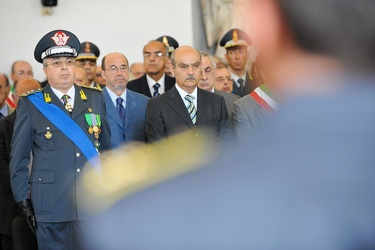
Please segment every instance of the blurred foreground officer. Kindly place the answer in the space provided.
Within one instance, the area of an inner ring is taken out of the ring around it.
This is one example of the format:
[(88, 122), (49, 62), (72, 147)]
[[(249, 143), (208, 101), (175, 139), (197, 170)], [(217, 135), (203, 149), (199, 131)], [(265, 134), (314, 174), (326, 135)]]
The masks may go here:
[(225, 58), (228, 62), (232, 77), (233, 81), (233, 93), (241, 97), (246, 95), (253, 91), (259, 84), (256, 80), (251, 77), (249, 72), (246, 71), (246, 66), (249, 56), (248, 48), (251, 44), (251, 40), (249, 36), (242, 30), (238, 29), (231, 29), (224, 35), (220, 42), (220, 46), (224, 47), (226, 50)]
[[(0, 119), (0, 249), (5, 250), (12, 250), (12, 223), (18, 214), (14, 202), (10, 184), (9, 169), (11, 145), (11, 140), (13, 132), (14, 123), (16, 118), (16, 109), (13, 113), (4, 118)], [(25, 77), (14, 82), (14, 93), (12, 93), (12, 99), (17, 107), (19, 97), (25, 94), (26, 92), (39, 89), (41, 86), (39, 82), (33, 78)]]
[(197, 87), (201, 74), (201, 55), (197, 50), (189, 46), (181, 46), (172, 53), (171, 62), (171, 72), (175, 75), (176, 81), (176, 85), (170, 90), (154, 99), (150, 99), (147, 105), (147, 112), (146, 133), (148, 142), (154, 142), (161, 139), (164, 139), (169, 136), (186, 130), (191, 131), (193, 136), (199, 136), (200, 129), (208, 129), (212, 130), (215, 136), (223, 140), (227, 139), (230, 135), (228, 114), (226, 108), (225, 101), (223, 97), (207, 91), (202, 90)]
[[(85, 170), (84, 165), (88, 159), (93, 167), (97, 167), (94, 161), (98, 156), (98, 151), (103, 151), (110, 148), (110, 132), (105, 112), (104, 99), (100, 91), (74, 85), (75, 65), (75, 58), (79, 52), (79, 40), (73, 33), (63, 30), (54, 30), (43, 36), (35, 48), (34, 57), (39, 63), (43, 63), (43, 70), (47, 77), (48, 83), (42, 92), (33, 93), (24, 98), (20, 99), (13, 133), (10, 168), (11, 184), (14, 199), (26, 224), (32, 232), (36, 233), (39, 249), (80, 249), (79, 240), (83, 216), (78, 212), (77, 201), (80, 197), (76, 195), (76, 184)], [(29, 180), (29, 166), (31, 150), (33, 155), (31, 175)], [(30, 181), (30, 198), (28, 194), (28, 185)]]
[(103, 91), (106, 107), (107, 116), (111, 132), (111, 141), (113, 149), (125, 142), (137, 141), (146, 142), (145, 123), (146, 125), (146, 106), (149, 98), (141, 94), (131, 91), (126, 88), (129, 77), (129, 66), (127, 58), (123, 54), (114, 52), (103, 57), (102, 64), (103, 69), (102, 73), (107, 83), (107, 84)]
[[(277, 116), (263, 134), (225, 154), (209, 166), (157, 185), (122, 199), (106, 211), (95, 215), (95, 220), (86, 233), (96, 249), (103, 247), (118, 249), (330, 249), (374, 249), (375, 245), (375, 166), (375, 102), (374, 51), (375, 37), (375, 2), (366, 0), (349, 1), (335, 0), (330, 1), (322, 0), (264, 0), (252, 2), (254, 8), (251, 12), (253, 18), (254, 42), (261, 49), (270, 83), (277, 83), (278, 91), (288, 93), (288, 98), (284, 97)], [(99, 228), (94, 225), (107, 225)], [(347, 13), (352, 13), (349, 20)]]
[(80, 44), (80, 52), (77, 57), (76, 60), (78, 65), (82, 67), (86, 70), (88, 77), (88, 81), (85, 85), (91, 87), (101, 90), (105, 85), (100, 84), (94, 81), (95, 79), (96, 74), (97, 70), (97, 60), (100, 54), (100, 51), (98, 47), (94, 44), (90, 42), (84, 42)]

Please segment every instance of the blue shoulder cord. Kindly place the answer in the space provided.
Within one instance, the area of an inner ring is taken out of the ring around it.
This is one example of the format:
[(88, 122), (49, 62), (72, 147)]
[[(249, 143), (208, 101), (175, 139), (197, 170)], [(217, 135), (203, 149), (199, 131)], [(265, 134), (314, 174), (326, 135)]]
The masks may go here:
[(101, 166), (98, 152), (89, 139), (80, 127), (68, 116), (59, 108), (55, 105), (44, 102), (42, 93), (40, 92), (26, 96), (44, 116), (49, 120), (77, 146), (87, 158), (92, 167), (96, 170), (99, 175), (101, 174)]

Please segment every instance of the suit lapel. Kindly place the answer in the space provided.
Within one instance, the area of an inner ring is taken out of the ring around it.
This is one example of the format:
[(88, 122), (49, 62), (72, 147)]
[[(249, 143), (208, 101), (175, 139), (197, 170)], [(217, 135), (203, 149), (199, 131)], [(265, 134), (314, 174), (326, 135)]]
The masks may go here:
[(5, 119), (7, 124), (6, 128), (6, 132), (8, 133), (9, 138), (11, 138), (13, 133), (14, 124), (16, 116), (16, 111), (11, 114), (5, 117)]
[(146, 74), (142, 76), (140, 85), (141, 93), (149, 97), (152, 97), (148, 84)]
[(204, 91), (198, 88), (197, 91), (197, 107), (198, 105), (197, 114), (197, 119), (196, 124), (199, 125), (203, 124), (205, 121), (206, 116), (204, 115), (208, 113), (207, 108), (209, 106), (208, 104), (208, 100), (207, 96)]
[(130, 123), (133, 119), (132, 119), (136, 112), (137, 108), (136, 101), (135, 103), (136, 98), (133, 95), (128, 89), (127, 91), (126, 98), (126, 109), (125, 124), (125, 128), (127, 128)]
[(168, 102), (168, 103), (175, 112), (192, 128), (194, 128), (194, 126), (188, 112), (186, 107), (180, 95), (175, 87), (172, 88), (172, 89), (167, 92), (168, 96), (170, 99)]
[(125, 126), (123, 125), (118, 112), (111, 99), (106, 88), (107, 87), (103, 88), (103, 92), (105, 101), (106, 109), (106, 114), (112, 119), (122, 128)]

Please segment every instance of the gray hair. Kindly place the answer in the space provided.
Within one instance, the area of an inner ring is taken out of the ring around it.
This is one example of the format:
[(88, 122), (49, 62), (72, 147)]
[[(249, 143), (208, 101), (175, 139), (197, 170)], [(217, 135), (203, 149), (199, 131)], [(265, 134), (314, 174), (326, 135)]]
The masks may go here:
[(199, 52), (201, 56), (202, 57), (200, 58), (205, 57), (209, 58), (210, 61), (213, 66), (214, 72), (217, 68), (216, 64), (211, 55), (204, 51), (199, 51)]

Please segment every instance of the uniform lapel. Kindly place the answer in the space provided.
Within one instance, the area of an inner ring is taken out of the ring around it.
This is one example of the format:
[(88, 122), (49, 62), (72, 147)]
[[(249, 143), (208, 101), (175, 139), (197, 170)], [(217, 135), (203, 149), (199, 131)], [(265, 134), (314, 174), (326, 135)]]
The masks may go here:
[(46, 98), (47, 95), (50, 99), (48, 100), (45, 99), (44, 101), (55, 105), (59, 107), (61, 109), (69, 116), (70, 116), (70, 114), (65, 108), (65, 107), (62, 102), (54, 93), (51, 88), (49, 84), (47, 84), (43, 89), (44, 98)]
[(79, 87), (80, 86), (75, 85), (75, 96), (74, 105), (72, 113), (72, 119), (74, 119), (83, 112), (89, 108), (87, 102), (86, 104), (86, 100), (83, 100), (79, 92), (80, 91), (82, 90), (84, 93), (84, 90)]
[(194, 126), (188, 112), (186, 107), (180, 95), (175, 87), (172, 88), (172, 89), (168, 91), (168, 97), (171, 99), (167, 102), (170, 106), (185, 122), (187, 124), (192, 128), (194, 128)]

